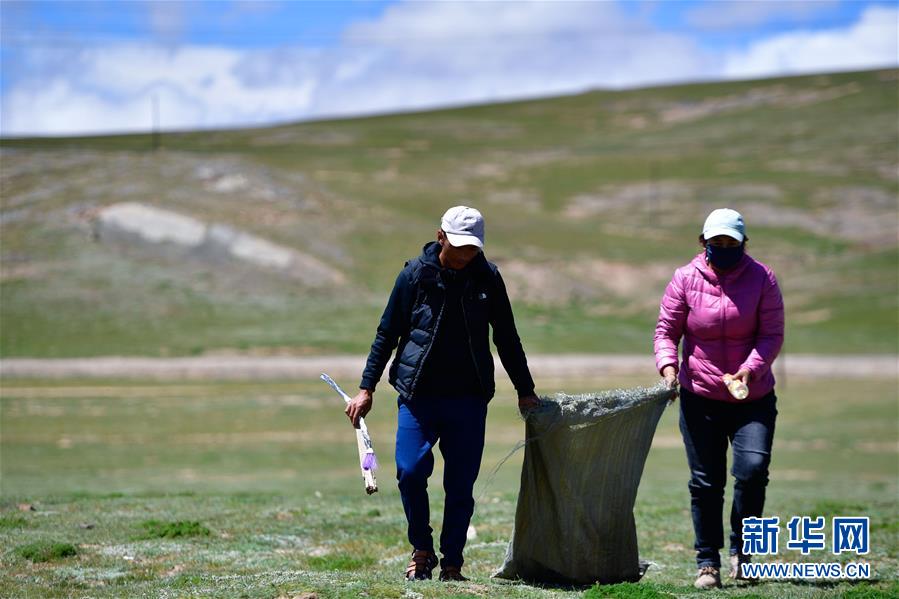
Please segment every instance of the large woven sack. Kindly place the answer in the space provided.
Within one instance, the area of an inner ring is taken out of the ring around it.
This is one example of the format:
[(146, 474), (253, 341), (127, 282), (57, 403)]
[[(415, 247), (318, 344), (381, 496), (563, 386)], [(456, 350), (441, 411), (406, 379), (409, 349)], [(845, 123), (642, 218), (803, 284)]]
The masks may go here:
[(633, 509), (639, 483), (657, 424), (668, 401), (674, 398), (675, 392), (660, 384), (652, 388), (637, 388), (574, 396), (562, 394), (541, 398), (541, 406), (527, 416), (525, 453), (513, 533), (504, 563), (494, 576), (540, 583), (576, 584), (609, 583), (638, 580), (643, 572), (639, 559)]

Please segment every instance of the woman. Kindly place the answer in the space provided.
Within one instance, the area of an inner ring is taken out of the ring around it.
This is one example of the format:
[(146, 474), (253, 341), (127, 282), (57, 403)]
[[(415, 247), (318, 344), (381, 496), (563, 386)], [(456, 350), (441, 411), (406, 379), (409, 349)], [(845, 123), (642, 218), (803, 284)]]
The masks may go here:
[[(728, 442), (733, 450), (732, 474), (735, 478), (731, 514), (730, 554), (731, 578), (743, 579), (739, 566), (749, 560), (742, 553), (742, 518), (762, 516), (777, 409), (771, 366), (782, 345), (784, 334), (784, 308), (781, 294), (773, 271), (744, 252), (747, 239), (742, 215), (731, 209), (716, 209), (707, 217), (699, 241), (703, 249), (690, 263), (676, 270), (663, 296), (654, 341), (657, 368), (670, 386), (680, 384), (680, 424), (691, 474), (689, 485), (699, 573), (695, 584), (697, 588), (721, 587), (719, 550), (724, 546), (722, 516)], [(729, 376), (749, 386), (747, 398), (738, 401), (724, 383)], [(678, 367), (678, 343), (683, 338), (683, 361)]]

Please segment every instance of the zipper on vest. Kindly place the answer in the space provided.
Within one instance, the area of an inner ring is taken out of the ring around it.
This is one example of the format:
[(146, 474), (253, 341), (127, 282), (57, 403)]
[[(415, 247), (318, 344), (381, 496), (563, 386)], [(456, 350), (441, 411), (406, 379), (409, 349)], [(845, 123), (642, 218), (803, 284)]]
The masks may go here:
[(471, 340), (471, 334), (467, 320), (467, 315), (464, 304), (464, 291), (460, 299), (460, 305), (462, 310), (463, 322), (465, 326), (467, 340), (476, 375), (478, 379), (482, 392), (486, 395), (487, 392), (484, 385), (478, 366)]
[(429, 341), (428, 345), (417, 366), (415, 376), (410, 387), (409, 394), (409, 398), (412, 399), (414, 395), (414, 391), (418, 382), (426, 360), (434, 343), (444, 311), (446, 302), (444, 299), (437, 317), (433, 332)]

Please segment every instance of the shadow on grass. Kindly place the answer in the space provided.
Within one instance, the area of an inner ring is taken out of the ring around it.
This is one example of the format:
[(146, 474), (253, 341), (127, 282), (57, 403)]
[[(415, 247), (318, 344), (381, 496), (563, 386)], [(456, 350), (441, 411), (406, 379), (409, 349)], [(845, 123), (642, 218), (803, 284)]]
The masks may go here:
[(588, 599), (609, 598), (662, 599), (672, 599), (683, 594), (684, 588), (669, 584), (646, 582), (625, 582), (612, 584), (574, 585), (567, 584), (530, 582), (522, 580), (512, 581), (502, 580), (495, 578), (491, 580), (500, 585), (524, 584), (537, 589), (545, 590), (571, 592), (584, 592), (583, 597)]

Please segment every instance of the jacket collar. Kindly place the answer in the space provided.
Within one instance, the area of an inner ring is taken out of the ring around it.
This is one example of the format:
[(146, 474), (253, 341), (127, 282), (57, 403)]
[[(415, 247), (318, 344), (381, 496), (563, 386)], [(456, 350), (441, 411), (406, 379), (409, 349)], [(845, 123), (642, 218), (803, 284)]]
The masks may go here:
[[(439, 243), (435, 241), (430, 241), (423, 246), (420, 260), (425, 264), (433, 267), (439, 270), (443, 269), (439, 259), (439, 254), (441, 249)], [(478, 254), (460, 273), (470, 274), (481, 271), (487, 267), (487, 261), (483, 252), (479, 252)]]
[(740, 276), (753, 259), (748, 254), (744, 254), (733, 270), (719, 275), (711, 266), (707, 264), (704, 250), (694, 257), (691, 263), (702, 275), (705, 278), (711, 282), (716, 283), (722, 280), (732, 280)]
[(439, 260), (440, 246), (436, 241), (430, 241), (423, 246), (420, 259), (423, 263), (434, 267), (438, 269), (442, 268)]

